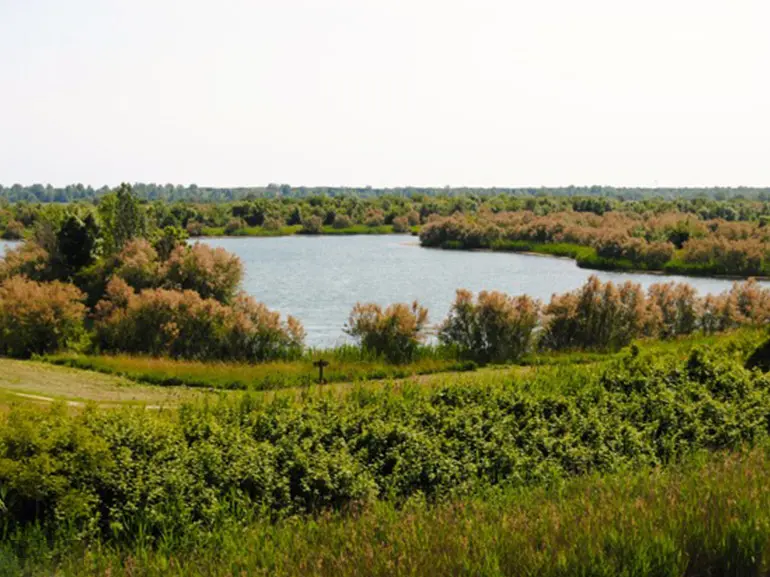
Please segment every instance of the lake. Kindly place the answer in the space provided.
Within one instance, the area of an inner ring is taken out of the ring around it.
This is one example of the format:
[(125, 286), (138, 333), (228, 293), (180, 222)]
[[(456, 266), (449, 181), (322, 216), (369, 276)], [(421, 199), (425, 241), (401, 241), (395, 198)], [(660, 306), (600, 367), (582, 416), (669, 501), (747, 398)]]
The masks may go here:
[(482, 290), (500, 290), (512, 295), (525, 294), (547, 301), (554, 292), (566, 292), (580, 287), (592, 273), (604, 280), (620, 282), (631, 280), (645, 286), (667, 280), (687, 281), (703, 293), (717, 293), (729, 289), (732, 284), (731, 280), (592, 271), (578, 268), (573, 260), (542, 256), (508, 253), (449, 251), (421, 248), (416, 237), (405, 235), (374, 235), (370, 236), (301, 236), (262, 238), (228, 238), (206, 239), (202, 241), (237, 254), (244, 262), (246, 274), (244, 289), (271, 308), (300, 318), (307, 332), (307, 344), (311, 346), (331, 346), (347, 342), (342, 329), (354, 304), (359, 301), (385, 304), (418, 300), (429, 309), (431, 323), (438, 323), (446, 317), (457, 288), (466, 288), (475, 292)]
[[(689, 282), (702, 294), (723, 292), (733, 284), (731, 280), (629, 273), (598, 272), (579, 268), (573, 260), (541, 256), (507, 253), (447, 251), (421, 248), (416, 237), (405, 235), (358, 236), (299, 236), (264, 238), (218, 238), (200, 240), (210, 245), (224, 248), (240, 256), (245, 266), (244, 289), (272, 309), (296, 316), (305, 326), (308, 345), (322, 347), (345, 343), (347, 339), (342, 329), (355, 302), (376, 302), (383, 305), (418, 300), (429, 309), (431, 323), (440, 322), (447, 314), (457, 288), (466, 288), (475, 292), (482, 290), (500, 290), (512, 295), (527, 294), (547, 301), (554, 292), (562, 293), (580, 287), (592, 273), (604, 280), (622, 281), (631, 280), (645, 286), (667, 280)], [(10, 243), (0, 240), (0, 256)]]

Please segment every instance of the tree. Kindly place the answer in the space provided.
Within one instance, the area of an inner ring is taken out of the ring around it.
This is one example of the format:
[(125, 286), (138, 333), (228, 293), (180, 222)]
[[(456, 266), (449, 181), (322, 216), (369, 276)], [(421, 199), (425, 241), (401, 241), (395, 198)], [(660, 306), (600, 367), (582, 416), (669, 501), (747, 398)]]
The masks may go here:
[(129, 184), (123, 183), (115, 192), (103, 197), (99, 204), (99, 211), (102, 221), (105, 250), (106, 254), (114, 254), (120, 251), (129, 239), (146, 236), (146, 220), (138, 200)]
[(67, 269), (69, 274), (73, 274), (82, 268), (91, 264), (95, 260), (99, 239), (99, 228), (93, 215), (89, 214), (83, 221), (77, 215), (70, 215), (62, 224), (57, 234), (57, 247), (63, 263)]

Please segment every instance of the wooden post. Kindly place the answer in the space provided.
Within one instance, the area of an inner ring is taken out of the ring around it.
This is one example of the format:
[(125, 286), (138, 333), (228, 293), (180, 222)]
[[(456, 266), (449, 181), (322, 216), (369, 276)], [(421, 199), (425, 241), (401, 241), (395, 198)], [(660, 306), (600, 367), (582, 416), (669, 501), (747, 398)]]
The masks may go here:
[(329, 362), (323, 359), (322, 358), (312, 364), (319, 369), (319, 384), (325, 384), (325, 381), (323, 373), (325, 367), (329, 365)]

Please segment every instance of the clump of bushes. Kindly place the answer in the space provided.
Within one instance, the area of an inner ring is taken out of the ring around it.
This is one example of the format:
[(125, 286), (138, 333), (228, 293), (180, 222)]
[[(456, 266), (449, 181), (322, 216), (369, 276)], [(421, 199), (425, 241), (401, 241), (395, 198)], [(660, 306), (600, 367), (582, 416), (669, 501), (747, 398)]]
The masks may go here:
[(630, 343), (632, 339), (644, 337), (670, 338), (699, 331), (711, 333), (746, 325), (760, 326), (770, 321), (770, 291), (763, 289), (752, 279), (744, 283), (735, 283), (729, 292), (715, 296), (698, 297), (695, 289), (686, 284), (667, 283), (651, 285), (646, 295), (638, 284), (628, 282), (618, 287), (611, 282), (602, 283), (593, 275), (581, 289), (561, 295), (554, 295), (544, 310), (543, 333), (540, 342), (542, 348), (561, 350), (580, 349), (616, 350)]
[(531, 350), (540, 318), (540, 303), (526, 295), (511, 298), (503, 293), (482, 291), (474, 303), (473, 294), (466, 290), (458, 290), (448, 317), (440, 327), (439, 338), (442, 343), (457, 347), (462, 355), (480, 363), (515, 361)]
[(45, 354), (69, 347), (81, 341), (84, 334), (84, 320), (86, 309), (82, 302), (84, 295), (73, 285), (58, 282), (42, 283), (16, 276), (4, 281), (0, 286), (0, 354), (25, 358), (35, 354)]
[(234, 297), (243, 277), (243, 268), (240, 259), (234, 255), (221, 248), (212, 248), (204, 244), (197, 243), (192, 246), (181, 245), (174, 250), (163, 266), (164, 286), (178, 290), (192, 290), (198, 293), (202, 298), (212, 298), (222, 302), (230, 302)]
[(244, 295), (239, 295), (230, 306), (211, 298), (205, 298), (193, 290), (148, 289), (136, 294), (122, 279), (115, 278), (108, 284), (106, 298), (97, 305), (95, 329), (98, 347), (104, 351), (151, 354), (200, 360), (233, 360), (251, 362), (294, 357), (302, 351), (304, 331), (299, 321), (290, 317), (283, 323), (278, 313), (270, 311), (263, 305)]
[(428, 317), (428, 310), (415, 301), (411, 305), (403, 303), (393, 304), (384, 309), (380, 305), (373, 303), (357, 303), (351, 312), (344, 331), (359, 341), (363, 348), (384, 356), (389, 361), (397, 363), (408, 362), (414, 358), (420, 344), (424, 340)]
[(398, 216), (393, 219), (392, 224), (394, 232), (402, 233), (410, 231), (410, 225), (408, 220), (406, 216)]
[(735, 239), (718, 236), (710, 236), (706, 238), (691, 239), (684, 243), (682, 259), (685, 263), (701, 267), (719, 274), (736, 275), (745, 276), (766, 274), (770, 269), (770, 252), (766, 241), (757, 238)]
[(24, 227), (23, 223), (15, 220), (11, 220), (6, 226), (4, 232), (3, 230), (2, 238), (6, 240), (19, 240), (23, 238), (25, 228)]
[(323, 220), (318, 216), (314, 215), (303, 219), (302, 223), (302, 227), (300, 232), (304, 234), (308, 234), (312, 235), (321, 234), (323, 230)]
[(612, 211), (599, 214), (563, 211), (542, 215), (530, 211), (498, 212), (485, 210), (473, 215), (458, 213), (444, 217), (432, 215), (419, 233), (422, 246), (462, 249), (491, 248), (499, 250), (521, 249), (521, 243), (554, 244), (564, 243), (594, 249), (593, 258), (584, 257), (577, 260), (581, 266), (616, 269), (631, 268), (702, 274), (725, 274), (743, 276), (770, 274), (770, 252), (767, 248), (768, 236), (761, 222), (728, 222), (718, 219), (702, 221), (678, 212), (636, 214), (630, 210), (623, 213)]
[(229, 220), (225, 226), (224, 231), (225, 235), (233, 235), (246, 228), (246, 223), (243, 219), (239, 218), (234, 218)]
[(352, 220), (349, 216), (345, 214), (340, 213), (335, 215), (332, 225), (334, 229), (345, 229), (351, 227), (353, 224)]
[(604, 284), (595, 276), (591, 276), (582, 289), (560, 295), (554, 295), (543, 311), (546, 317), (543, 334), (540, 342), (542, 347), (553, 349), (618, 349), (628, 344), (635, 338), (641, 335), (645, 324), (645, 296), (638, 284), (627, 282), (619, 287), (611, 282)]
[(19, 246), (7, 250), (2, 260), (0, 260), (0, 281), (10, 278), (16, 275), (22, 275), (31, 279), (40, 281), (53, 280), (54, 275), (51, 266), (49, 252), (35, 242), (25, 242)]

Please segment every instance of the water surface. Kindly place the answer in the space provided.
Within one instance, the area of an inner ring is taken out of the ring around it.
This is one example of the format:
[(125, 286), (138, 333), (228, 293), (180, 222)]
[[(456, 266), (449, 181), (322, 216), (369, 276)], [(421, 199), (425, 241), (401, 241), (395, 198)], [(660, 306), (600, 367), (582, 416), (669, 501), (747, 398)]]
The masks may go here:
[(19, 243), (16, 241), (11, 241), (1, 240), (0, 238), (0, 258), (2, 258), (5, 253), (7, 249), (12, 247)]
[(201, 241), (234, 252), (244, 261), (246, 275), (244, 289), (271, 308), (300, 318), (307, 332), (307, 344), (313, 346), (331, 346), (345, 342), (343, 327), (355, 302), (375, 302), (383, 305), (418, 300), (429, 309), (431, 323), (439, 322), (446, 316), (457, 288), (466, 288), (475, 292), (482, 290), (500, 290), (512, 295), (525, 294), (547, 301), (554, 292), (566, 292), (580, 287), (592, 273), (604, 280), (623, 281), (631, 280), (645, 286), (666, 280), (685, 281), (696, 287), (701, 294), (722, 292), (732, 285), (731, 280), (630, 273), (603, 272), (580, 269), (572, 259), (508, 253), (449, 251), (421, 248), (416, 237), (404, 235), (345, 236), (250, 238), (215, 238)]

